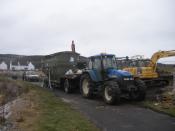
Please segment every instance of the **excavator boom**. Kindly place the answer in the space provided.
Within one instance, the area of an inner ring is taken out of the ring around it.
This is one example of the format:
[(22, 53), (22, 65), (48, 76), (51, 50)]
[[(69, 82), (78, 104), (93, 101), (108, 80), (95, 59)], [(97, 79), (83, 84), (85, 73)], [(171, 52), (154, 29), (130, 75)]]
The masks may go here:
[(157, 61), (161, 58), (169, 57), (174, 56), (175, 56), (175, 50), (172, 50), (168, 51), (159, 51), (153, 54), (151, 58), (151, 60), (148, 66), (153, 68), (154, 72), (156, 69), (157, 65)]

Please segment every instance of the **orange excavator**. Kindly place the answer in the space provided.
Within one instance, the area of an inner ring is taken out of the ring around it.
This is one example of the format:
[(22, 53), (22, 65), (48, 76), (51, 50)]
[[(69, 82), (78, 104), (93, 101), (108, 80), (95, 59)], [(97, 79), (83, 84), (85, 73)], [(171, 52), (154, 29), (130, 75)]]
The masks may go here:
[(147, 85), (167, 85), (171, 84), (173, 79), (173, 75), (172, 74), (170, 75), (171, 74), (165, 75), (159, 74), (157, 71), (157, 61), (161, 58), (170, 57), (175, 56), (175, 50), (171, 50), (167, 51), (159, 51), (153, 54), (149, 62), (147, 62), (147, 65), (141, 66), (135, 66), (123, 67), (123, 70), (129, 71), (130, 73), (136, 77), (140, 78), (141, 79), (146, 81), (144, 82), (149, 84)]

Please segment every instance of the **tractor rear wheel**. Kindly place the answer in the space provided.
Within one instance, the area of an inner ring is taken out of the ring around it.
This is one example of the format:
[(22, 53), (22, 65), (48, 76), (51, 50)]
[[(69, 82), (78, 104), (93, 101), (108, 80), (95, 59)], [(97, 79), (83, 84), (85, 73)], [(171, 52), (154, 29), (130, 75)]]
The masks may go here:
[(116, 103), (119, 104), (120, 100), (120, 89), (118, 83), (114, 81), (109, 81), (105, 83), (104, 91), (103, 96), (105, 103), (110, 104), (111, 104), (111, 105)]
[(85, 75), (82, 75), (80, 82), (80, 91), (83, 97), (86, 98), (92, 98), (93, 94), (93, 90), (94, 84), (91, 79), (89, 75), (87, 74), (83, 74)]
[(141, 101), (145, 99), (146, 93), (146, 87), (145, 83), (141, 80), (136, 80), (135, 83), (136, 88), (137, 86), (137, 90), (130, 93), (130, 96), (132, 100), (134, 100)]
[(64, 92), (68, 94), (72, 92), (71, 86), (69, 80), (67, 79), (65, 79), (64, 84)]

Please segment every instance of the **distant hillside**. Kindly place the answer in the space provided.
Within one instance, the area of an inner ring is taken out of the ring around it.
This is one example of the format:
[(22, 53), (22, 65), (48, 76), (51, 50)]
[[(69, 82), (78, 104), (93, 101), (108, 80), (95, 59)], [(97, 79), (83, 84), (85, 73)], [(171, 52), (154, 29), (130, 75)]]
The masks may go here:
[(5, 64), (6, 62), (9, 67), (10, 62), (11, 60), (13, 64), (17, 64), (19, 62), (21, 63), (19, 64), (26, 65), (28, 61), (29, 63), (30, 61), (34, 64), (36, 68), (40, 68), (41, 66), (41, 62), (44, 56), (37, 55), (35, 56), (27, 56), (23, 55), (9, 54), (0, 54), (0, 62), (5, 61)]

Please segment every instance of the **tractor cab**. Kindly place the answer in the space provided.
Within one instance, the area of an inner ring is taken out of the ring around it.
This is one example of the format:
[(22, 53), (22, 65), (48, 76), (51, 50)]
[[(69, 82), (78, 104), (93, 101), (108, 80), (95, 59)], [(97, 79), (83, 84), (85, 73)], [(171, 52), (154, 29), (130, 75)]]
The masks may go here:
[(102, 54), (98, 55), (92, 56), (89, 58), (89, 69), (95, 69), (102, 70), (110, 68), (116, 68), (115, 55), (109, 54)]
[(115, 55), (111, 54), (99, 54), (101, 55), (97, 55), (89, 57), (89, 64), (88, 68), (89, 70), (93, 70), (94, 73), (95, 71), (95, 75), (98, 76), (97, 78), (99, 81), (104, 80), (111, 78), (128, 79), (128, 80), (133, 79), (133, 77), (130, 73), (126, 71), (118, 70), (117, 70), (116, 66), (117, 68), (115, 57)]

